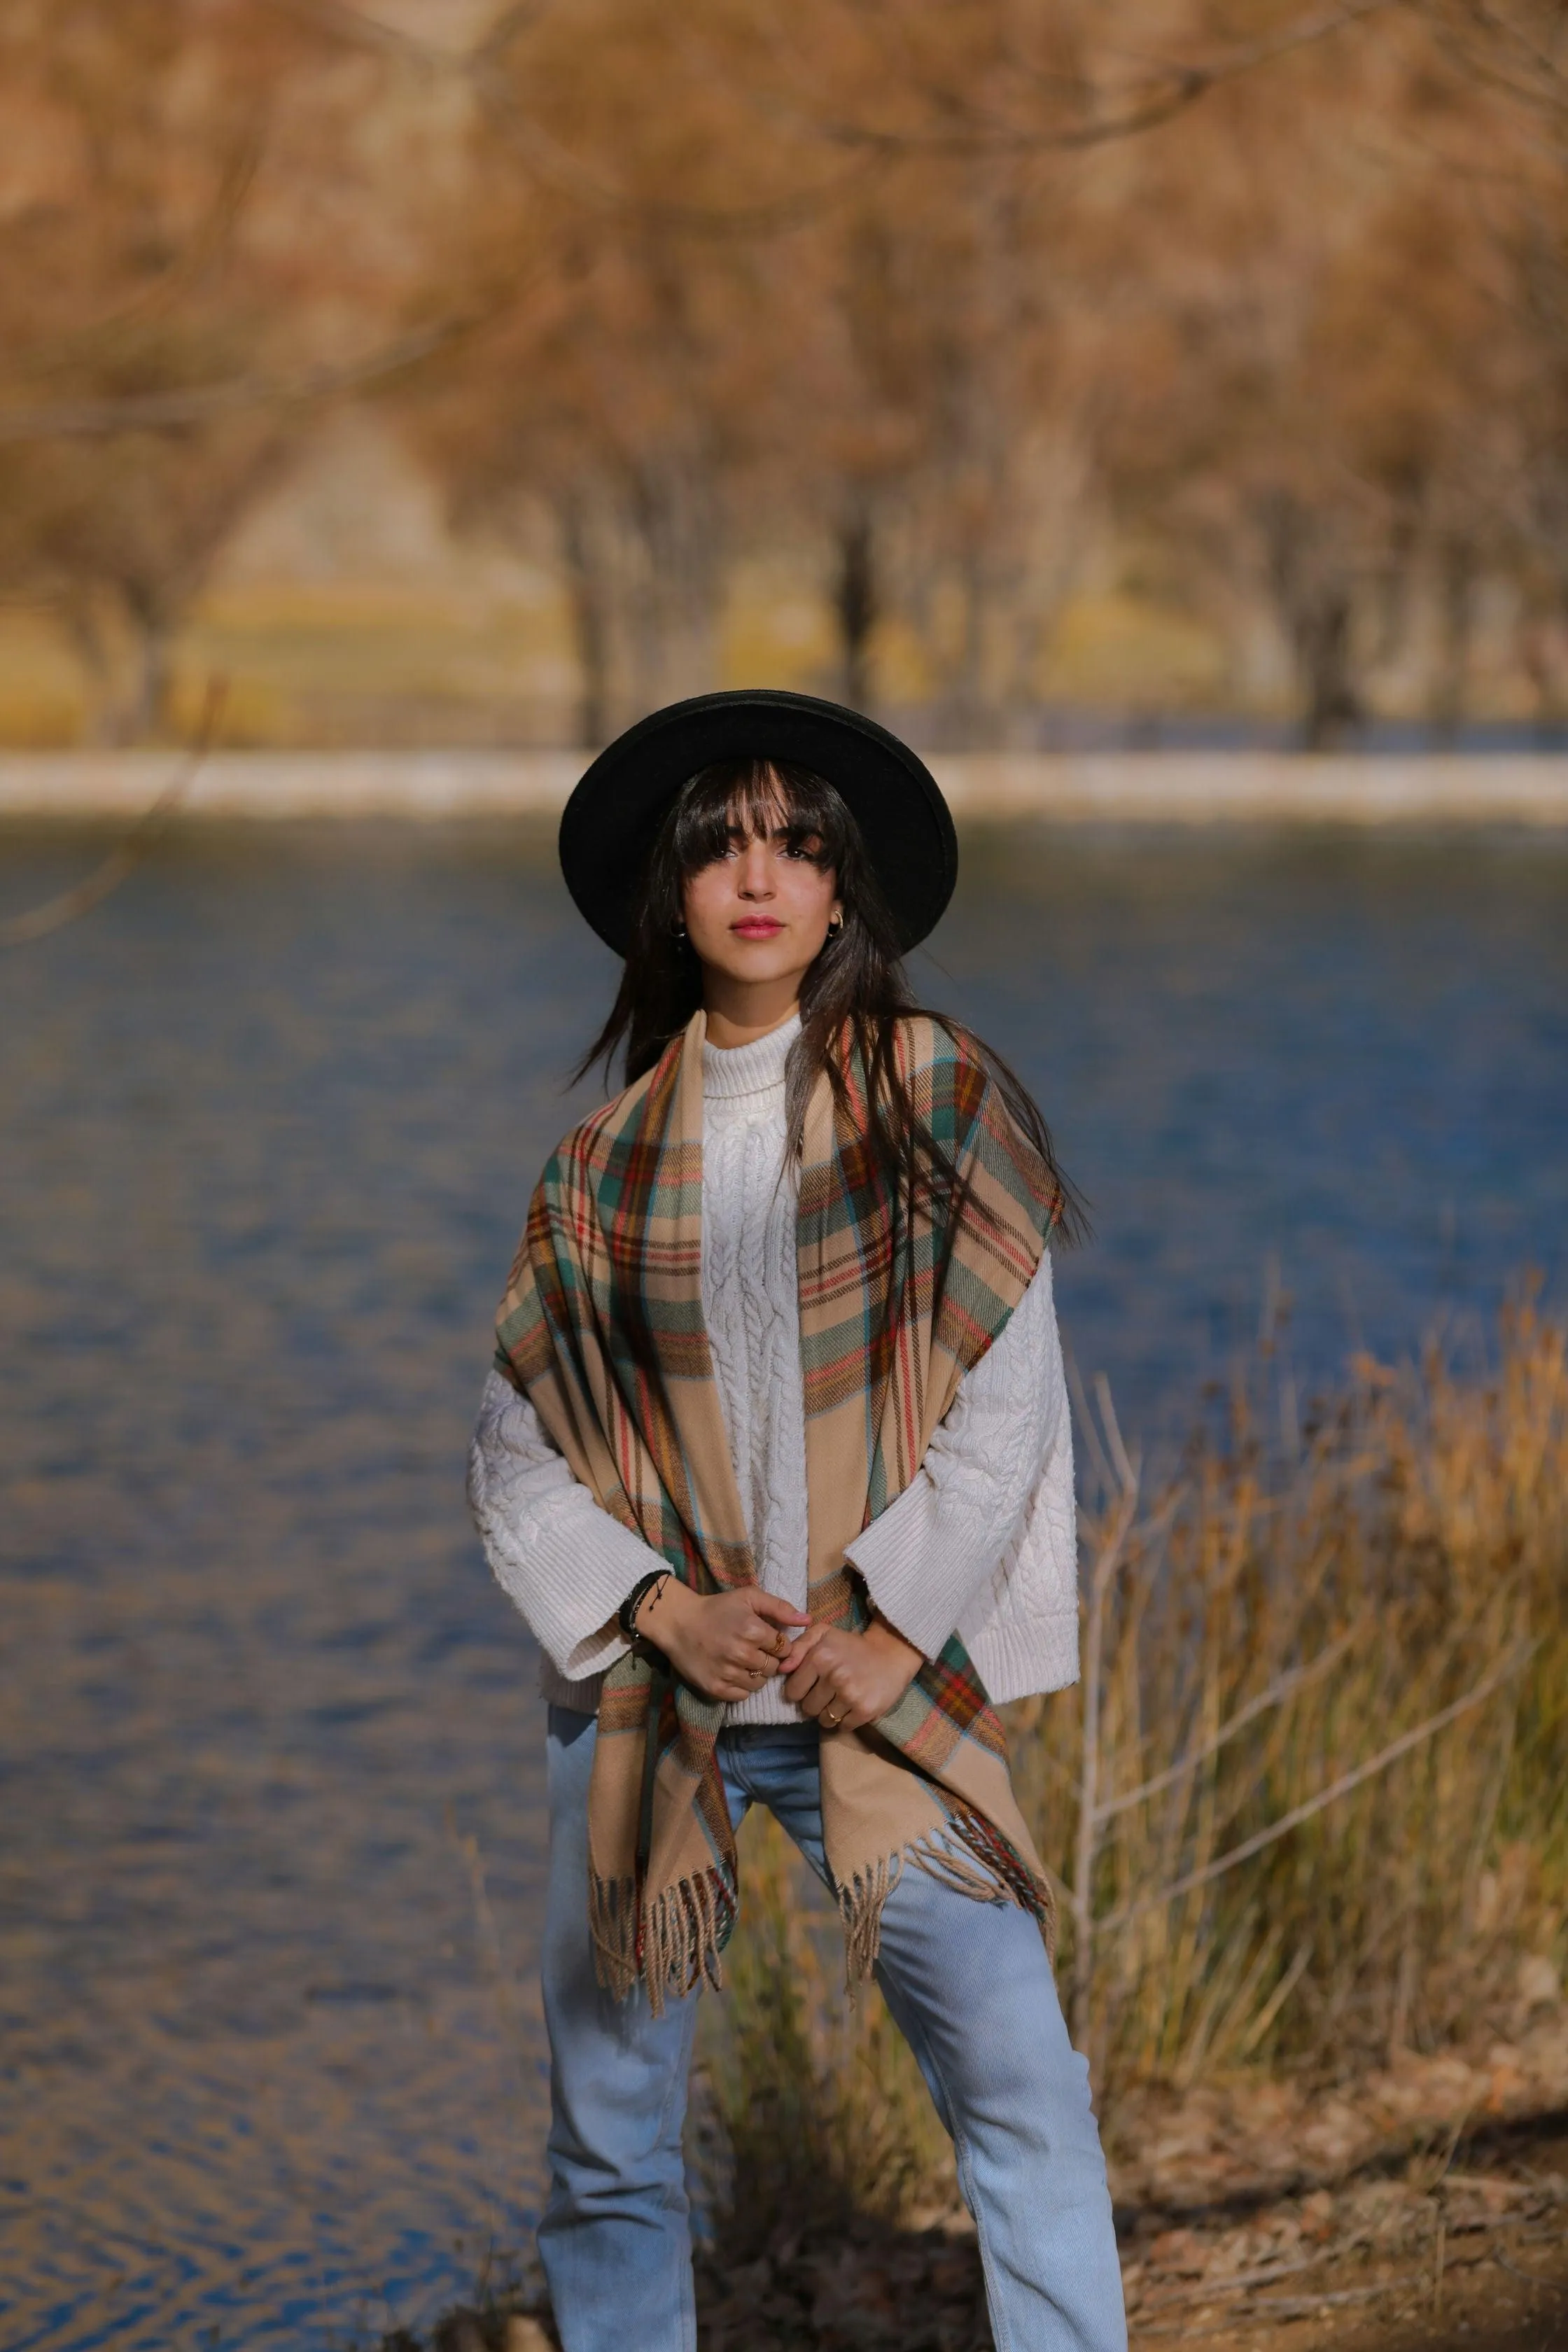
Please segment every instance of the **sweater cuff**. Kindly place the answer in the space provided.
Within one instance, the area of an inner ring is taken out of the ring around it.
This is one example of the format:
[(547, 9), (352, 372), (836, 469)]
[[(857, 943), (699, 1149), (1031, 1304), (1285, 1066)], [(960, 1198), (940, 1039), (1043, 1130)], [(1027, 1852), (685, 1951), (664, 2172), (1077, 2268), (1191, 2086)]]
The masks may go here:
[(968, 1635), (960, 1631), (972, 1662), (993, 1706), (1003, 1705), (1021, 1696), (1058, 1690), (1078, 1682), (1079, 1675), (1079, 1624), (1076, 1608), (1024, 1616), (1003, 1609), (994, 1612), (990, 1620)]
[(599, 1675), (626, 1652), (616, 1618), (629, 1591), (650, 1570), (668, 1563), (600, 1506), (588, 1488), (576, 1480), (526, 1396), (512, 1392), (494, 1371), (488, 1380), (469, 1462), (468, 1500), (492, 1572), (522, 1614), (558, 1675), (575, 1685)]
[(931, 1479), (922, 1473), (847, 1547), (846, 1556), (861, 1575), (876, 1610), (902, 1637), (915, 1645), (928, 1660), (936, 1660), (953, 1632), (955, 1623), (953, 1597), (931, 1572), (941, 1495)]
[(665, 1565), (641, 1540), (590, 1500), (591, 1513), (563, 1511), (544, 1517), (533, 1538), (528, 1610), (535, 1635), (565, 1677), (575, 1682), (602, 1673), (626, 1653), (627, 1646), (619, 1630), (616, 1614), (635, 1584), (653, 1568)]

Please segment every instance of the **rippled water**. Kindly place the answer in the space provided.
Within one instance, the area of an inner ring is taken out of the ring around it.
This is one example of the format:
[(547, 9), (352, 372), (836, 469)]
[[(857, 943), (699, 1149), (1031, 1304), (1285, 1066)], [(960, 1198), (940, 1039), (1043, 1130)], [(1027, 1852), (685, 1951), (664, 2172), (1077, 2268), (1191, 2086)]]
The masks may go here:
[[(488, 2243), (519, 2244), (537, 2191), (543, 2052), (531, 1978), (541, 1876), (541, 1727), (527, 1637), (479, 1564), (460, 1501), (465, 1433), (488, 1356), (488, 1321), (540, 1157), (572, 1114), (557, 1081), (605, 1003), (611, 963), (573, 918), (536, 834), (374, 828), (194, 831), (91, 919), (0, 965), (0, 1391), (9, 1486), (0, 1533), (1, 2013), (0, 2301), (6, 2347), (317, 2345), (426, 2315), (468, 2284)], [(1037, 1086), (1100, 1235), (1059, 1277), (1068, 1336), (1086, 1370), (1109, 1369), (1129, 1425), (1172, 1429), (1254, 1326), (1271, 1255), (1295, 1300), (1295, 1347), (1307, 1372), (1330, 1370), (1352, 1340), (1407, 1347), (1439, 1309), (1474, 1318), (1529, 1261), (1563, 1290), (1568, 1160), (1568, 845), (1559, 842), (1049, 835), (1018, 830), (970, 843), (963, 890), (920, 984), (975, 1020)], [(13, 835), (0, 843), (3, 907), (26, 905), (81, 866), (82, 845)]]

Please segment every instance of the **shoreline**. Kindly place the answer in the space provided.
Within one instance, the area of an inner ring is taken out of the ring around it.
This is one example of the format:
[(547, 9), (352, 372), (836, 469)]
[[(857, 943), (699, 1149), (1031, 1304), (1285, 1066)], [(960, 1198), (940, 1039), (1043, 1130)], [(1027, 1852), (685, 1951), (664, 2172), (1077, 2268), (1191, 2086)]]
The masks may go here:
[[(1418, 824), (1568, 828), (1568, 755), (1550, 754), (1317, 755), (1249, 752), (994, 753), (932, 755), (931, 764), (959, 821), (1036, 818), (1067, 824), (1318, 824), (1370, 827)], [(182, 815), (268, 820), (384, 816), (418, 821), (557, 814), (592, 755), (573, 750), (222, 751), (208, 753), (178, 803)], [(0, 821), (135, 821), (171, 786), (190, 754), (174, 748), (122, 751), (0, 751)]]
[[(1567, 2113), (1557, 2112), (1519, 2130), (1458, 2126), (1413, 2151), (1405, 2164), (1373, 2163), (1321, 2189), (1282, 2196), (1237, 2186), (1230, 2195), (1192, 2207), (1148, 2205), (1118, 2212), (1119, 2249), (1131, 2350), (1166, 2341), (1201, 2343), (1214, 2352), (1535, 2352), (1560, 2342), (1567, 2285)], [(972, 2219), (957, 2200), (894, 2223), (855, 2215), (804, 2235), (786, 2221), (740, 2260), (711, 2241), (699, 2246), (696, 2265), (698, 2343), (716, 2352), (928, 2352), (989, 2342), (984, 2268)], [(381, 2336), (375, 2352), (558, 2352), (559, 2340), (536, 2262), (513, 2256), (498, 2281), (419, 2334), (398, 2329)]]

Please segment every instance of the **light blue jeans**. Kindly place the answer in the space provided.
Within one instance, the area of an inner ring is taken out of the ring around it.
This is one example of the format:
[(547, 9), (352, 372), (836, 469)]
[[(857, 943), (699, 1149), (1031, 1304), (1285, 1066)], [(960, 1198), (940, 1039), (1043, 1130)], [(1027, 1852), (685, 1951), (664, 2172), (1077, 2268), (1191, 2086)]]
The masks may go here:
[[(1037, 1926), (1011, 1904), (976, 1902), (916, 1869), (905, 1870), (885, 1908), (878, 1979), (890, 2011), (910, 2044), (955, 2149), (961, 2188), (976, 2224), (996, 2352), (1122, 2352), (1127, 2337), (1110, 2197), (1084, 2060), (1071, 2050)], [(698, 1996), (687, 1997), (653, 2020), (641, 1988), (619, 2004), (596, 1985), (587, 1920), (587, 1797), (596, 1727), (591, 1716), (552, 1707), (549, 1717), (550, 1867), (542, 1972), (552, 2054), (551, 2189), (538, 2240), (564, 2352), (694, 2352), (696, 2335), (682, 2127)], [(795, 1726), (726, 1731), (718, 1745), (731, 1813), (737, 1828), (753, 1801), (767, 1805), (826, 1885), (816, 1728)]]

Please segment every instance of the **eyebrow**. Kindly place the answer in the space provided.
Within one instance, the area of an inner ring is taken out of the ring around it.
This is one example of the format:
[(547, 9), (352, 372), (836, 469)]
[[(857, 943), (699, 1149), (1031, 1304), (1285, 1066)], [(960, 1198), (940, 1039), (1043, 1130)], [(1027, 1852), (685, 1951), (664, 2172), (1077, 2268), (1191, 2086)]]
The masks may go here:
[(814, 825), (785, 822), (771, 826), (765, 834), (757, 834), (752, 827), (731, 819), (726, 824), (726, 831), (729, 837), (744, 841), (753, 838), (761, 838), (767, 841), (788, 840), (793, 834), (809, 837), (818, 835), (819, 829)]

